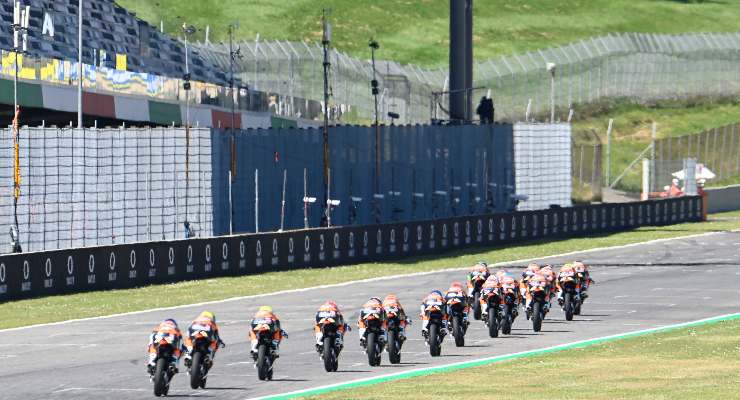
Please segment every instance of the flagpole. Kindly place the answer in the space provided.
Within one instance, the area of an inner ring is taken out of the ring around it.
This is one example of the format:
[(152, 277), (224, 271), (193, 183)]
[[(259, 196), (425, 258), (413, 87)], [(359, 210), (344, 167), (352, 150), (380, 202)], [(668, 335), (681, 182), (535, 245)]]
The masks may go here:
[(79, 129), (83, 129), (82, 92), (83, 69), (82, 64), (82, 49), (83, 45), (82, 40), (82, 29), (83, 19), (82, 14), (83, 8), (83, 0), (79, 0), (78, 5), (78, 85), (77, 96), (78, 102), (77, 125)]

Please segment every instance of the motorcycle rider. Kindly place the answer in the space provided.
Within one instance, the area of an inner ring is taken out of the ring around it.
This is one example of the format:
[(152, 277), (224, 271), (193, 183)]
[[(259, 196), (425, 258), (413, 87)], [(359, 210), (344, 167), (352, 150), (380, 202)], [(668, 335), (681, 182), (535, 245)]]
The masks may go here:
[(548, 304), (546, 306), (548, 309), (553, 298), (555, 298), (557, 294), (557, 290), (556, 275), (551, 265), (548, 264), (541, 268), (540, 273), (546, 277), (547, 283), (548, 295), (546, 299)]
[(323, 318), (333, 318), (337, 326), (337, 330), (336, 343), (340, 350), (343, 348), (343, 336), (345, 332), (349, 327), (344, 318), (336, 302), (332, 300), (328, 300), (320, 306), (316, 314), (315, 319), (316, 322), (314, 326), (316, 341), (316, 348), (318, 352), (323, 344), (323, 335), (320, 322)]
[(520, 282), (520, 298), (526, 298), (529, 288), (528, 284), (530, 279), (540, 271), (540, 266), (536, 263), (530, 263), (525, 269), (522, 273), (522, 276)]
[[(532, 312), (532, 300), (533, 299), (530, 287), (532, 283), (536, 282), (540, 283), (544, 283), (545, 287), (547, 284), (547, 278), (541, 273), (537, 272), (537, 273), (530, 277), (527, 281), (526, 287), (527, 287), (525, 296), (526, 300), (525, 308), (528, 315)], [(547, 310), (549, 307), (549, 301), (545, 301), (545, 309)]]
[(471, 268), (467, 276), (467, 293), (468, 297), (473, 297), (473, 294), (475, 287), (474, 279), (482, 279), (484, 282), (490, 275), (490, 271), (489, 271), (487, 263), (483, 261), (479, 261), (473, 266)]
[(580, 261), (575, 261), (573, 264), (577, 275), (580, 281), (580, 289), (581, 299), (584, 300), (588, 297), (588, 289), (591, 283), (596, 283), (590, 276), (588, 266), (584, 263)]
[(283, 337), (287, 338), (288, 336), (286, 332), (281, 329), (280, 320), (273, 312), (272, 306), (261, 306), (251, 321), (250, 326), (249, 336), (251, 344), (251, 355), (256, 362), (258, 355), (258, 338), (254, 331), (254, 329), (258, 323), (266, 323), (270, 326), (270, 330), (272, 334), (272, 339), (271, 348), (274, 358), (279, 358), (279, 347)]
[(434, 290), (427, 295), (422, 301), (420, 308), (420, 317), (422, 320), (422, 330), (423, 334), (426, 334), (428, 330), (429, 319), (425, 312), (425, 311), (429, 304), (438, 303), (442, 303), (440, 308), (442, 315), (442, 323), (441, 332), (443, 335), (446, 334), (447, 325), (448, 321), (448, 316), (446, 310), (446, 305), (445, 298), (442, 293), (438, 290)]
[(469, 298), (466, 294), (461, 283), (456, 281), (451, 283), (450, 287), (448, 289), (445, 293), (444, 298), (446, 304), (448, 304), (454, 299), (458, 299), (464, 304), (463, 311), (463, 324), (467, 327), (469, 324), (468, 317), (470, 309)]
[(576, 276), (575, 267), (570, 263), (565, 263), (560, 269), (557, 276), (556, 286), (557, 288), (557, 300), (559, 305), (563, 307), (564, 299), (564, 294), (562, 284), (566, 279), (570, 278), (575, 280), (575, 296), (576, 300), (580, 300), (580, 293), (581, 285), (579, 281)]
[(479, 300), (481, 307), (481, 312), (483, 316), (487, 316), (488, 313), (487, 300), (489, 293), (498, 292), (500, 288), (500, 284), (498, 276), (500, 271), (498, 271), (496, 275), (492, 275), (487, 278), (482, 287), (481, 292), (480, 300)]
[(387, 338), (386, 336), (387, 320), (382, 301), (377, 297), (371, 297), (362, 307), (358, 320), (359, 335), (361, 347), (366, 348), (367, 343), (365, 334), (367, 327), (365, 320), (365, 316), (370, 313), (376, 313), (380, 316), (381, 324), (381, 333), (379, 336), (379, 340), (383, 343), (385, 343)]
[(171, 337), (172, 341), (173, 352), (169, 364), (174, 366), (174, 372), (179, 373), (177, 366), (182, 353), (183, 346), (182, 343), (182, 335), (177, 323), (174, 319), (166, 319), (156, 326), (150, 335), (148, 346), (148, 357), (147, 370), (150, 375), (154, 375), (156, 365), (157, 351), (155, 345), (160, 339)]
[(217, 326), (215, 315), (209, 311), (204, 311), (194, 320), (193, 320), (188, 328), (188, 334), (184, 339), (184, 344), (186, 351), (184, 358), (184, 363), (186, 367), (190, 366), (192, 356), (193, 346), (192, 336), (199, 331), (206, 331), (210, 333), (209, 338), (211, 342), (208, 348), (210, 362), (212, 363), (219, 346), (225, 347), (225, 343), (220, 339), (218, 324)]
[(399, 322), (399, 338), (402, 344), (406, 340), (405, 331), (406, 327), (410, 322), (401, 304), (396, 295), (392, 294), (388, 294), (383, 301), (383, 307), (387, 316), (389, 309), (396, 309)]

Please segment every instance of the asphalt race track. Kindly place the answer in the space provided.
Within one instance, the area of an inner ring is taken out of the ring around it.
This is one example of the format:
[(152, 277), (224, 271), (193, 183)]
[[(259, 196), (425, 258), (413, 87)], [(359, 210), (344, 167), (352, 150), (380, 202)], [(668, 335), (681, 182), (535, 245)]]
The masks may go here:
[[(740, 232), (729, 232), (586, 253), (581, 256), (546, 259), (553, 264), (580, 258), (592, 266), (592, 277), (596, 280), (582, 314), (568, 323), (556, 304), (538, 335), (532, 332), (530, 323), (520, 315), (511, 335), (489, 340), (484, 322), (473, 321), (466, 337), (466, 348), (456, 348), (450, 336), (445, 338), (441, 357), (431, 359), (421, 337), (418, 307), (421, 298), (433, 288), (444, 289), (454, 280), (464, 281), (464, 272), (443, 272), (400, 279), (378, 281), (242, 300), (227, 301), (207, 307), (217, 315), (227, 349), (220, 351), (208, 380), (208, 390), (191, 391), (183, 366), (173, 381), (169, 396), (208, 397), (223, 399), (242, 399), (280, 393), (417, 368), (521, 351), (736, 312), (740, 306), (739, 288)], [(186, 307), (174, 310), (147, 312), (131, 315), (0, 332), (0, 385), (3, 389), (3, 398), (28, 399), (134, 399), (153, 398), (152, 387), (145, 371), (146, 340), (151, 329), (161, 320), (170, 317), (176, 318), (183, 328), (203, 307)], [(370, 295), (382, 296), (390, 292), (397, 294), (414, 321), (408, 332), (409, 338), (403, 349), (401, 365), (391, 366), (385, 353), (380, 367), (371, 368), (359, 346), (355, 324), (359, 308)], [(275, 379), (271, 382), (259, 382), (250, 357), (247, 336), (248, 322), (258, 305), (271, 304), (291, 338), (284, 340), (275, 368)], [(315, 350), (312, 326), (315, 310), (324, 300), (332, 298), (338, 302), (353, 326), (339, 360), (339, 373), (326, 374)]]

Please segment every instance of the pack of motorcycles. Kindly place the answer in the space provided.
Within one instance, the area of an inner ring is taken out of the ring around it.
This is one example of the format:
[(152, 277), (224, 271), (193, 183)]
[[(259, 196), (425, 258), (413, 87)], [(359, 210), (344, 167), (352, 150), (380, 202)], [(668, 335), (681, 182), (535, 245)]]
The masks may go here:
[[(440, 357), (442, 343), (448, 331), (454, 338), (456, 347), (463, 347), (468, 326), (466, 309), (471, 308), (474, 320), (481, 320), (487, 325), (489, 336), (494, 339), (500, 333), (507, 335), (511, 333), (512, 325), (518, 314), (519, 298), (518, 287), (503, 287), (499, 290), (482, 293), (482, 281), (476, 281), (473, 288), (473, 295), (464, 301), (451, 301), (436, 305), (430, 304), (423, 308), (424, 319), (429, 321), (423, 335), (432, 357)], [(380, 366), (382, 351), (387, 351), (390, 364), (401, 363), (401, 352), (403, 343), (402, 326), (398, 309), (385, 309), (386, 325), (384, 336), (382, 318), (372, 313), (365, 313), (365, 348), (369, 366)], [(194, 345), (187, 371), (192, 389), (205, 388), (208, 372), (212, 365), (208, 349), (210, 342), (207, 332), (195, 332), (192, 338)], [(171, 380), (177, 372), (176, 366), (169, 363), (174, 347), (165, 343), (159, 345), (155, 371), (151, 377), (155, 396), (167, 395)], [(336, 322), (321, 324), (323, 342), (317, 349), (327, 372), (335, 372), (338, 368), (338, 358), (343, 346), (338, 339), (339, 326)], [(530, 307), (526, 309), (526, 318), (531, 321), (534, 332), (539, 332), (550, 307), (551, 288), (531, 282), (529, 288), (531, 299)], [(268, 329), (261, 329), (258, 323), (253, 328), (258, 339), (258, 348), (255, 364), (259, 380), (271, 380), (276, 357), (271, 350), (272, 335)], [(579, 315), (585, 296), (581, 298), (577, 292), (575, 282), (565, 282), (562, 286), (562, 297), (559, 302), (567, 320), (572, 320), (574, 315)]]

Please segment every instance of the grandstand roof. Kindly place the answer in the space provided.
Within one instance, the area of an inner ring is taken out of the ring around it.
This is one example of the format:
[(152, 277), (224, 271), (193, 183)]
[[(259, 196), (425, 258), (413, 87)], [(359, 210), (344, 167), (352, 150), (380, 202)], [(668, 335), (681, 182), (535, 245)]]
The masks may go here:
[[(181, 78), (185, 72), (184, 59), (185, 49), (181, 42), (161, 32), (111, 0), (85, 0), (83, 11), (83, 63), (116, 67), (116, 54), (125, 54), (127, 58), (127, 70)], [(73, 61), (77, 60), (77, 38), (78, 0), (20, 0), (21, 4), (30, 6), (29, 34), (28, 51), (31, 55)], [(228, 84), (228, 77), (222, 69), (217, 67), (210, 61), (200, 56), (196, 50), (189, 48), (189, 61), (192, 80), (224, 85)], [(13, 34), (9, 27), (13, 21), (13, 0), (4, 0), (0, 6), (0, 23), (4, 28), (0, 30), (0, 48), (8, 50), (13, 49)], [(49, 17), (53, 23), (54, 37), (42, 33), (44, 22)]]

